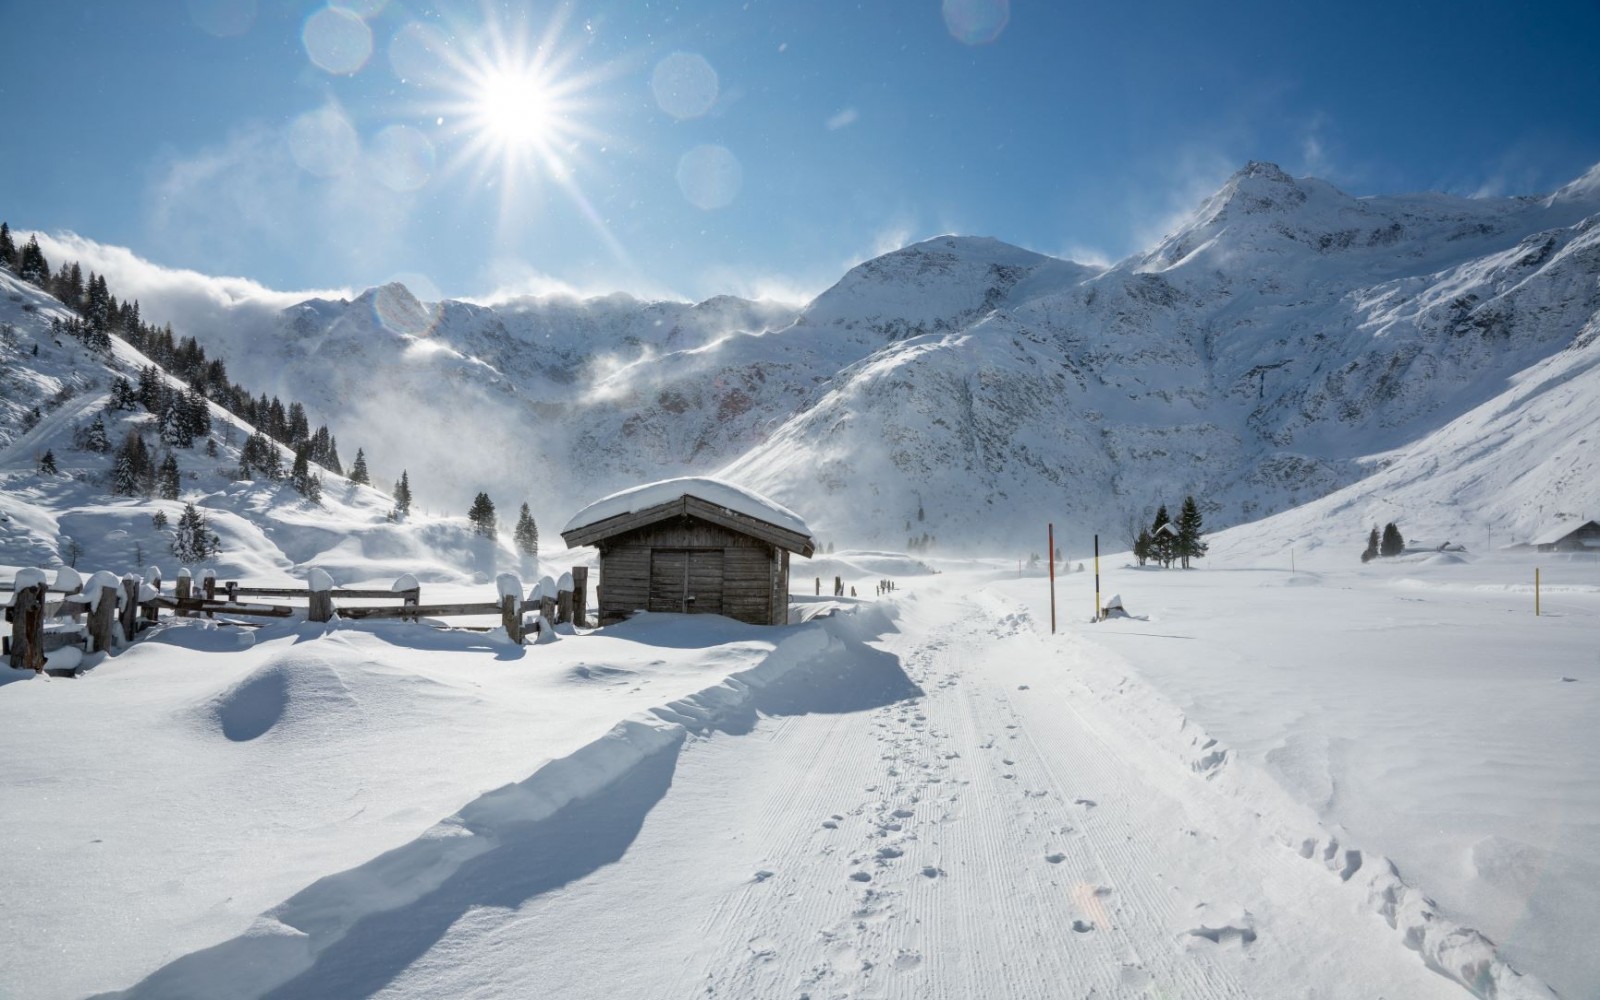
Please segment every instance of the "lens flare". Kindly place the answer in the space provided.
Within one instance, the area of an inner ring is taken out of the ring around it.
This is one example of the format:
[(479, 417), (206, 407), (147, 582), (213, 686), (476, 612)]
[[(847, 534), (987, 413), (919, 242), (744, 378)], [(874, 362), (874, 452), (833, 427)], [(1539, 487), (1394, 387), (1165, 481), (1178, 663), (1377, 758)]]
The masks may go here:
[(302, 41), (308, 56), (317, 67), (333, 75), (352, 75), (364, 66), (372, 51), (372, 38), (370, 29), (362, 18), (347, 10), (334, 7), (325, 7), (312, 14), (306, 21), (302, 31)]
[(1009, 0), (943, 0), (942, 11), (947, 28), (952, 37), (965, 44), (977, 45), (993, 43), (1003, 31), (1009, 21)]

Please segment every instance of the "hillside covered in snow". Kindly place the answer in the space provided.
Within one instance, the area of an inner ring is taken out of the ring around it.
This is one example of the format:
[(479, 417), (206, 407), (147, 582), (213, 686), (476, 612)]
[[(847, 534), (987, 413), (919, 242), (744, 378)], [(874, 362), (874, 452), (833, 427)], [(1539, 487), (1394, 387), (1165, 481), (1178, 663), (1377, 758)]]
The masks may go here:
[[(1591, 439), (1600, 284), (1600, 168), (1546, 197), (1466, 198), (1434, 194), (1353, 198), (1327, 183), (1251, 162), (1156, 246), (1106, 268), (1075, 264), (985, 238), (947, 236), (912, 245), (860, 264), (803, 307), (722, 297), (695, 304), (611, 297), (422, 303), (400, 284), (268, 310), (244, 300), (219, 307), (217, 322), (189, 332), (250, 385), (303, 401), (310, 414), (364, 445), (376, 470), (417, 469), (413, 485), (425, 506), (459, 512), (482, 489), (503, 505), (529, 500), (539, 521), (558, 524), (595, 497), (666, 476), (714, 473), (757, 489), (804, 514), (825, 543), (901, 547), (926, 535), (945, 551), (1030, 547), (1048, 519), (1069, 548), (1083, 550), (1094, 531), (1125, 545), (1123, 525), (1191, 492), (1202, 500), (1211, 529), (1249, 522), (1351, 489), (1315, 516), (1349, 513), (1336, 538), (1357, 545), (1370, 521), (1398, 519), (1433, 535), (1525, 539), (1565, 516), (1600, 507), (1583, 442)], [(161, 322), (164, 292), (135, 287), (149, 316)]]

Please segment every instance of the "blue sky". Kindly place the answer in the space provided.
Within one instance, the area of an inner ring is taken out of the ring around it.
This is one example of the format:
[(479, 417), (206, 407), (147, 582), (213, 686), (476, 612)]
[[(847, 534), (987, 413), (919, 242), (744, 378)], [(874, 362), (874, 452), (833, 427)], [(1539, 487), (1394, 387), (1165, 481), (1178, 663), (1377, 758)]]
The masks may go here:
[(500, 3), (343, 0), (331, 5), (269, 0), (0, 0), (8, 44), (0, 92), (0, 211), (15, 227), (74, 231), (164, 265), (251, 278), (277, 289), (359, 287), (400, 277), (427, 295), (470, 296), (557, 286), (683, 295), (815, 292), (871, 253), (946, 231), (988, 235), (1049, 253), (1111, 260), (1149, 244), (1249, 158), (1324, 177), (1357, 194), (1430, 189), (1479, 194), (1546, 192), (1600, 162), (1600, 3), (1444, 3), (1307, 5), (1276, 2), (1084, 4), (1039, 0), (952, 0)]

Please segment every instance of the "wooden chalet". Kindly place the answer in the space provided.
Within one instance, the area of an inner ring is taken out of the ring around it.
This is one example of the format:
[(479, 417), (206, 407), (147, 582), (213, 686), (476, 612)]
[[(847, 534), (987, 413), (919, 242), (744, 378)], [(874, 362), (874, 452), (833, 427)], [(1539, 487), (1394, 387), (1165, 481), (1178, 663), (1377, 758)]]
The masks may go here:
[(1531, 543), (1539, 552), (1600, 552), (1600, 522), (1591, 520), (1575, 525), (1566, 525), (1552, 529), (1534, 539)]
[(568, 547), (594, 545), (600, 552), (598, 595), (600, 625), (615, 624), (640, 609), (652, 612), (719, 614), (753, 624), (788, 624), (790, 553), (811, 557), (816, 543), (796, 516), (759, 496), (712, 480), (680, 480), (641, 488), (639, 509), (611, 513), (602, 500), (585, 511), (599, 509), (598, 519), (579, 514), (561, 534)]

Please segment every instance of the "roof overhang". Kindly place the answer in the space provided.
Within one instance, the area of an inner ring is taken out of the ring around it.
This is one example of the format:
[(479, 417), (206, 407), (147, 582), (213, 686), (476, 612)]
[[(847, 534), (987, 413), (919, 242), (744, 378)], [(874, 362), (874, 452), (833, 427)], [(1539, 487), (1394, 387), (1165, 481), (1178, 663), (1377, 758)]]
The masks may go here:
[(679, 516), (691, 516), (764, 541), (804, 557), (810, 558), (816, 550), (812, 539), (798, 533), (688, 494), (674, 500), (638, 511), (618, 515), (562, 533), (562, 538), (569, 547), (599, 544), (607, 539)]

